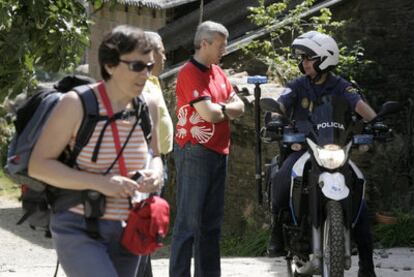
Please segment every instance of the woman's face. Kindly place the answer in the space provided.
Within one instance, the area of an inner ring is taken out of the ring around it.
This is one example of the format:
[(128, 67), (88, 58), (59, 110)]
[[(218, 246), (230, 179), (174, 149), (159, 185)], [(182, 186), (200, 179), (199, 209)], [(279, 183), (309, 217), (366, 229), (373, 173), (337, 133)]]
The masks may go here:
[(144, 87), (146, 81), (151, 74), (151, 72), (154, 63), (154, 59), (152, 51), (146, 54), (143, 54), (137, 49), (132, 52), (120, 56), (120, 63), (116, 66), (111, 68), (112, 72), (110, 81), (111, 80), (117, 84), (117, 85), (123, 93), (132, 98), (140, 95)]
[(310, 58), (306, 56), (303, 56), (302, 58), (303, 68), (305, 72), (306, 75), (313, 79), (314, 78), (317, 76), (317, 73), (314, 67), (315, 62), (320, 58)]

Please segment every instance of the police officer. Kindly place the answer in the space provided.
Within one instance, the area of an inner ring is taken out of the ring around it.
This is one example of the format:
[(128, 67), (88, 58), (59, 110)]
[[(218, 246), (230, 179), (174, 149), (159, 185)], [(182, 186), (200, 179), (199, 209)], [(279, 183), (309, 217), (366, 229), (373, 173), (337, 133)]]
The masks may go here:
[[(293, 41), (292, 48), (294, 54), (300, 58), (299, 69), (304, 75), (288, 83), (278, 100), (283, 112), (292, 116), (299, 131), (303, 133), (308, 133), (311, 127), (308, 117), (315, 103), (324, 95), (340, 95), (346, 99), (351, 109), (368, 121), (374, 118), (376, 114), (372, 108), (363, 100), (355, 87), (349, 82), (342, 78), (331, 73), (339, 61), (339, 50), (334, 38), (313, 30), (300, 36)], [(278, 217), (280, 210), (288, 207), (291, 169), (303, 152), (299, 151), (288, 155), (281, 166), (279, 171), (272, 177), (272, 208), (273, 218), (271, 235), (268, 246), (268, 256), (281, 256), (285, 255), (282, 232), (282, 223)], [(357, 244), (359, 253), (359, 277), (367, 277), (376, 276), (374, 271), (372, 255), (373, 251), (372, 240), (366, 206), (364, 202), (359, 222), (355, 227), (355, 240)]]

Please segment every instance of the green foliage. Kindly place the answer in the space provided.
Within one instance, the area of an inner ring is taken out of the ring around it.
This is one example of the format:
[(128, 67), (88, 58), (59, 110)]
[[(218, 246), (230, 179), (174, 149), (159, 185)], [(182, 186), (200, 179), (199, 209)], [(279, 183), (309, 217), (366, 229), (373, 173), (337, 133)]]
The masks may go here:
[[(74, 0), (38, 0), (34, 1), (20, 0), (2, 0), (0, 4), (0, 56), (5, 57), (0, 64), (0, 102), (8, 96), (14, 96), (29, 87), (33, 87), (37, 85), (35, 74), (37, 70), (41, 69), (47, 72), (56, 72), (60, 70), (70, 70), (79, 64), (81, 55), (89, 44), (89, 27), (90, 23), (86, 8), (82, 5), (82, 1)], [(90, 0), (95, 6), (100, 7), (102, 1)]]
[(414, 215), (407, 213), (397, 213), (397, 224), (381, 225), (376, 225), (374, 228), (374, 233), (376, 240), (380, 243), (382, 247), (386, 247), (386, 248), (399, 246), (410, 247), (414, 247)]
[(228, 235), (222, 238), (221, 243), (221, 251), (223, 256), (237, 256), (242, 257), (263, 256), (266, 251), (266, 246), (271, 232), (267, 229), (260, 229), (241, 236)]
[(362, 44), (363, 43), (359, 40), (350, 48), (346, 46), (342, 46), (340, 49), (340, 53), (342, 53), (339, 58), (339, 63), (335, 69), (338, 74), (345, 77), (349, 80), (355, 80), (359, 79), (374, 63), (373, 61), (365, 59), (364, 56), (365, 49)]
[[(11, 99), (21, 92), (33, 90), (37, 85), (37, 78), (41, 73), (54, 74), (61, 71), (72, 71), (79, 63), (83, 52), (89, 45), (89, 27), (91, 23), (86, 8), (82, 3), (90, 3), (94, 6), (95, 10), (103, 7), (104, 1), (98, 0), (79, 1), (75, 0), (38, 0), (34, 1), (22, 0), (1, 0), (0, 5), (0, 104), (0, 114), (1, 118), (0, 125), (0, 154), (3, 165), (6, 154), (8, 141), (11, 136), (11, 127), (4, 116), (10, 107)], [(108, 4), (112, 5), (117, 1), (111, 0)]]
[(412, 190), (411, 177), (414, 171), (405, 165), (407, 157), (407, 143), (401, 135), (396, 134), (393, 141), (385, 144), (378, 144), (371, 156), (369, 167), (365, 172), (368, 182), (370, 186), (374, 185), (375, 192), (378, 194), (378, 199), (371, 199), (375, 204), (374, 206), (380, 210), (385, 211), (390, 211), (394, 209), (400, 210), (404, 212), (408, 212), (412, 209), (411, 205), (413, 192)]
[(15, 184), (8, 178), (4, 174), (3, 170), (0, 170), (0, 194), (1, 198), (3, 196), (12, 199), (16, 199), (19, 197), (20, 191), (19, 186)]
[(13, 133), (13, 129), (11, 125), (9, 124), (5, 118), (0, 118), (0, 167), (0, 172), (1, 170), (5, 164), (7, 156), (7, 146), (10, 139)]
[[(290, 48), (290, 43), (299, 35), (307, 31), (314, 30), (328, 34), (332, 36), (344, 25), (345, 21), (334, 21), (330, 10), (326, 8), (321, 9), (318, 15), (308, 17), (302, 15), (307, 14), (317, 0), (306, 0), (299, 4), (292, 7), (292, 0), (284, 0), (280, 2), (271, 4), (266, 6), (264, 0), (258, 0), (259, 5), (256, 7), (250, 7), (251, 14), (249, 18), (253, 23), (270, 31), (270, 39), (258, 41), (254, 41), (244, 48), (245, 53), (252, 53), (260, 60), (269, 66), (269, 76), (284, 84), (289, 80), (301, 74), (297, 66), (298, 62), (296, 58), (292, 55)], [(372, 62), (364, 60), (364, 49), (361, 44), (361, 42), (357, 42), (355, 46), (349, 47), (338, 44), (341, 54), (340, 63), (341, 65), (337, 67), (336, 72), (347, 79), (353, 80), (361, 70), (361, 66), (366, 67)]]

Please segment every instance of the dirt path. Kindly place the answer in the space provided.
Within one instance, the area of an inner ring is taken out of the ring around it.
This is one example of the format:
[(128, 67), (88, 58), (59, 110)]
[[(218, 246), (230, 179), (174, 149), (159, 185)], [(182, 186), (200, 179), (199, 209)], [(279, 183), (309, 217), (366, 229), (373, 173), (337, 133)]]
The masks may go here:
[[(50, 239), (45, 238), (41, 232), (34, 232), (26, 225), (18, 226), (15, 224), (21, 215), (21, 210), (18, 202), (0, 197), (0, 277), (49, 277), (53, 276), (56, 264), (56, 255), (52, 247), (52, 243)], [(232, 258), (226, 257), (222, 259), (222, 277), (249, 277), (253, 276), (268, 277), (279, 277), (286, 276), (285, 262), (283, 259), (257, 258)], [(403, 249), (376, 250), (375, 260), (377, 275), (379, 277), (414, 277), (414, 249), (401, 248)], [(153, 266), (154, 277), (164, 277), (168, 276), (168, 250), (164, 250), (161, 254), (154, 255)], [(355, 257), (353, 257), (353, 265), (350, 271), (345, 274), (346, 277), (357, 276), (357, 266)], [(60, 268), (58, 276), (62, 277), (66, 276)]]

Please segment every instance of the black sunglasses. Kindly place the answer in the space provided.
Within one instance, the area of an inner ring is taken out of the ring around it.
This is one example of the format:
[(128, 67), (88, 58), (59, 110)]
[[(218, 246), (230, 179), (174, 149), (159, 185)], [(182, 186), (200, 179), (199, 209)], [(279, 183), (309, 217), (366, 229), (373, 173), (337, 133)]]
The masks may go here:
[(141, 61), (129, 61), (121, 60), (119, 61), (128, 65), (129, 70), (136, 72), (140, 72), (144, 70), (145, 68), (149, 71), (147, 72), (151, 72), (154, 66), (154, 62), (151, 62), (145, 63)]

